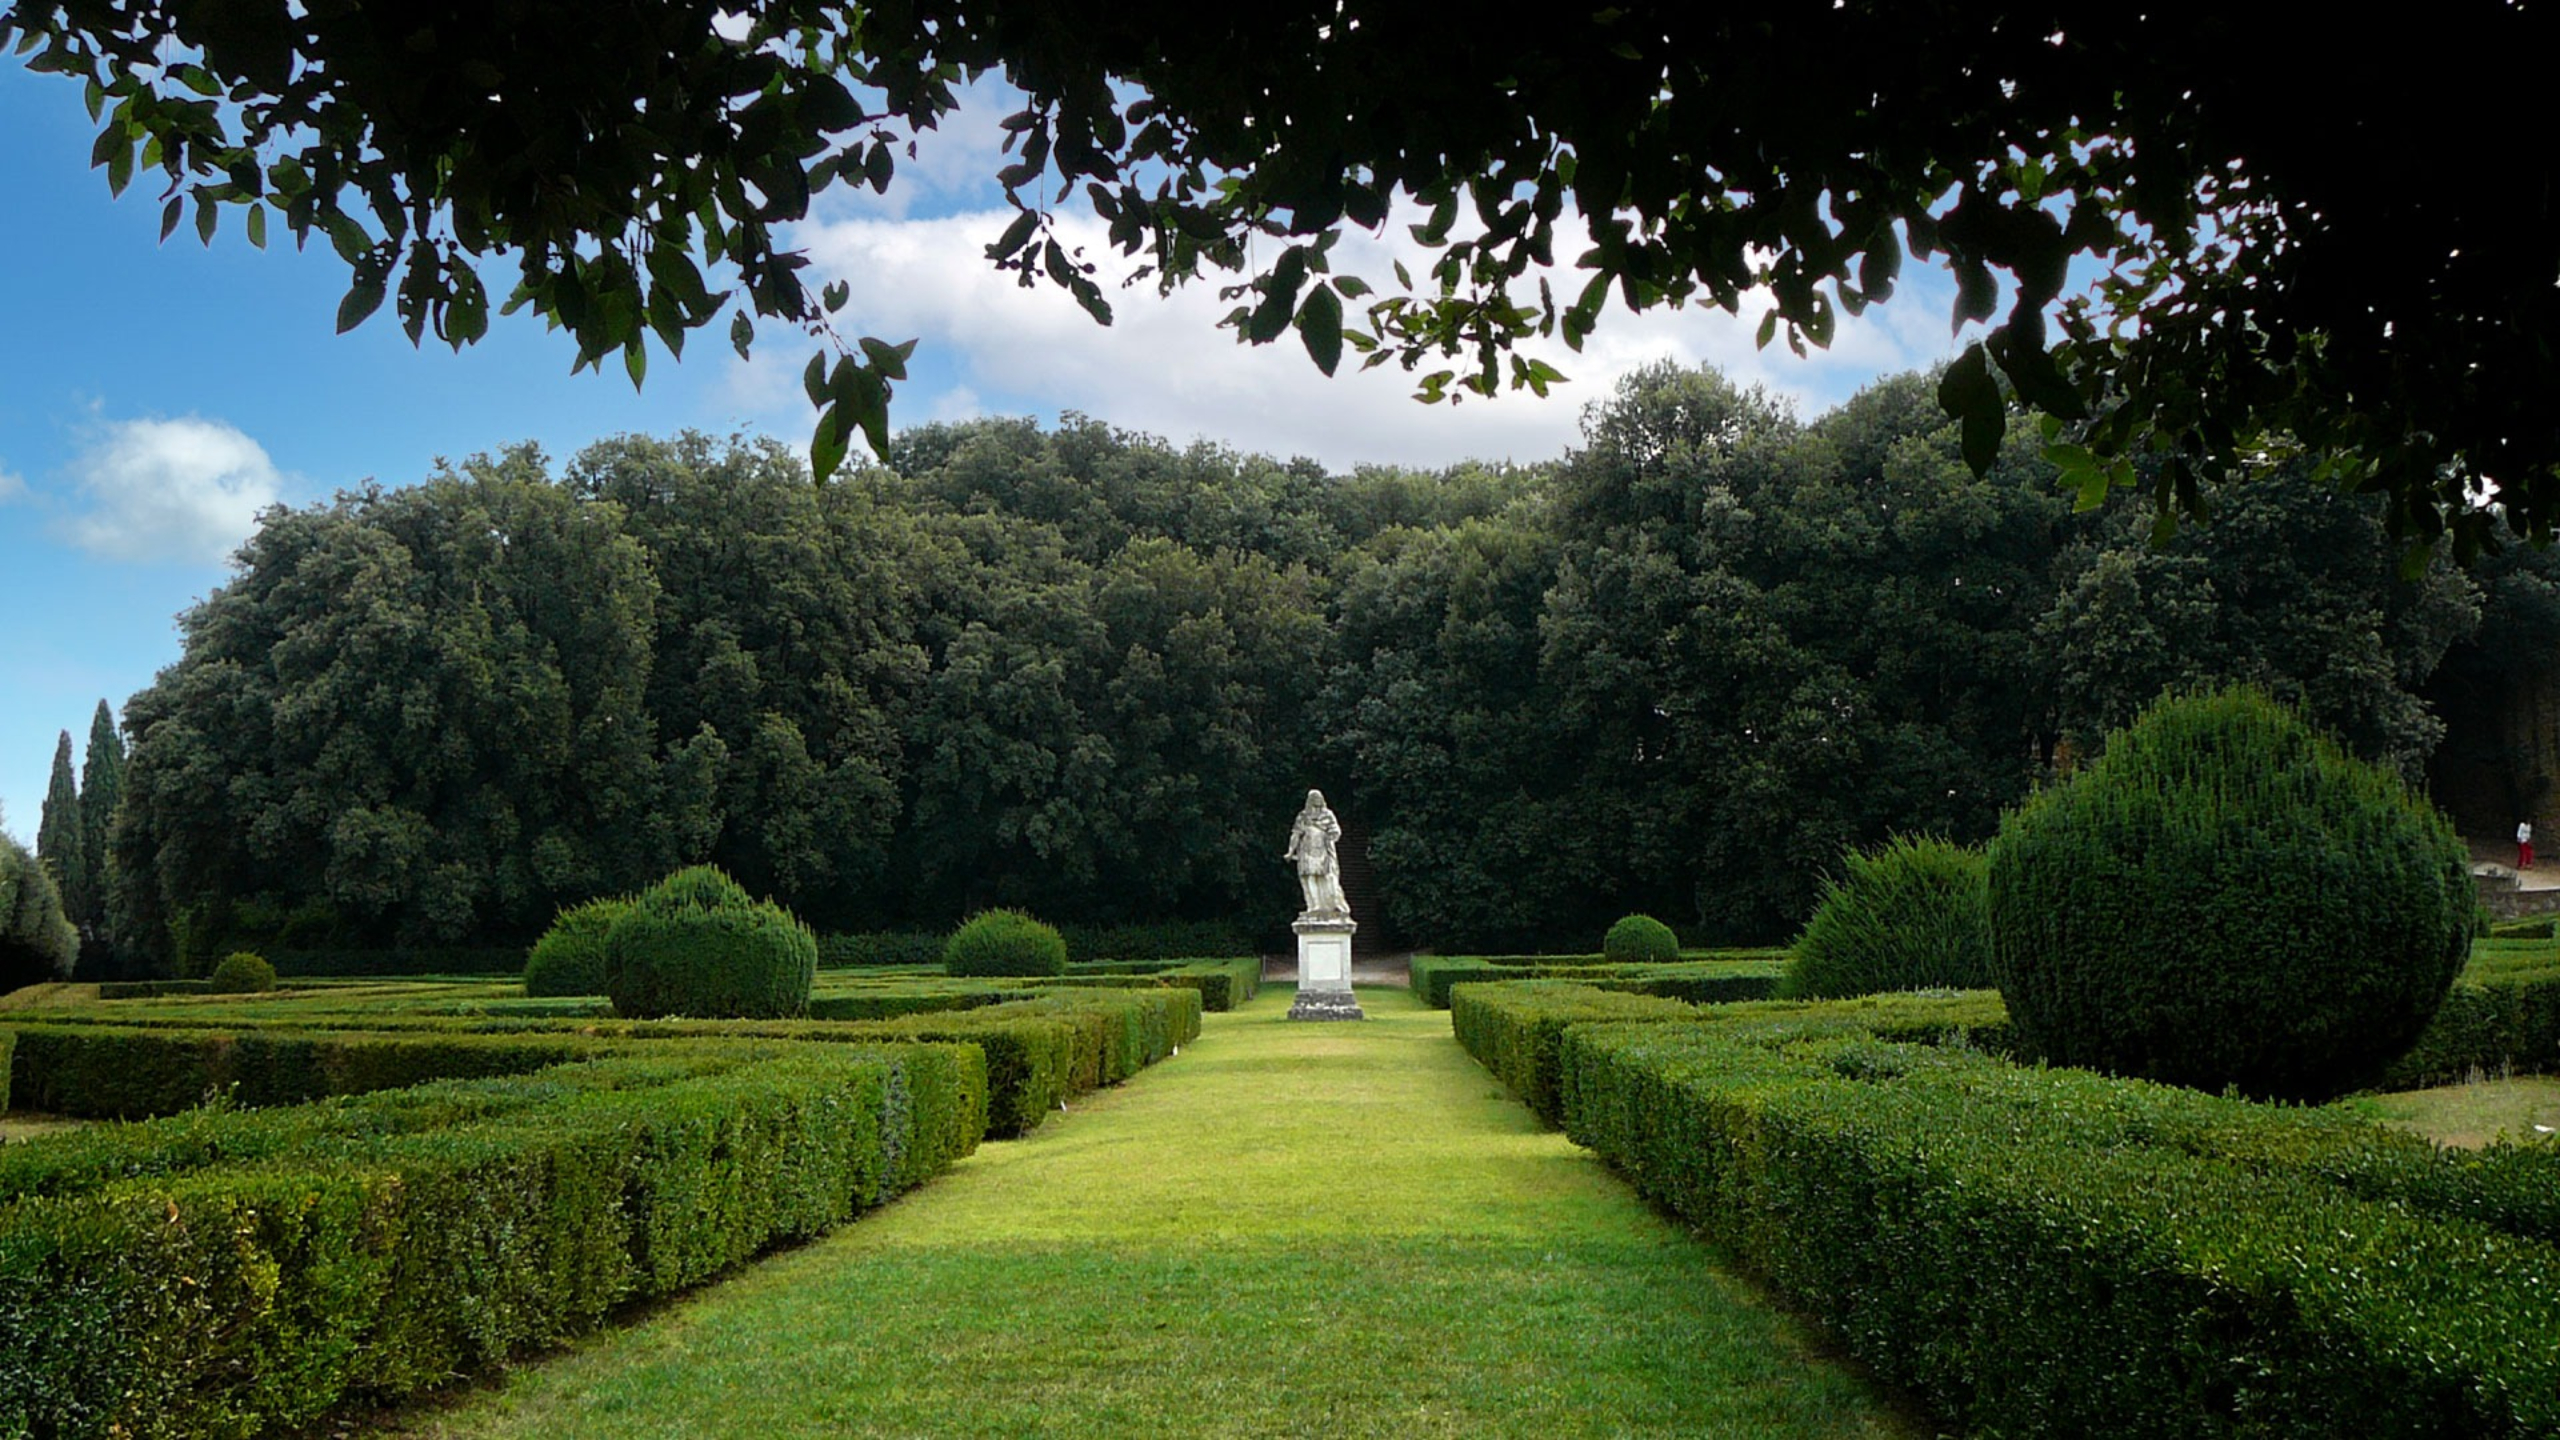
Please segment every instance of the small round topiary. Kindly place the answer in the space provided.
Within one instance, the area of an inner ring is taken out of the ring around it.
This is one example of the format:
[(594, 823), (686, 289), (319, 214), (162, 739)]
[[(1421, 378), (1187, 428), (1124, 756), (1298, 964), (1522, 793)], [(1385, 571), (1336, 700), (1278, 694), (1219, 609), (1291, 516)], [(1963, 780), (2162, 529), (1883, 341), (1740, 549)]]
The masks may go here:
[(628, 913), (633, 903), (626, 897), (594, 899), (561, 911), (550, 928), (531, 946), (522, 980), (527, 996), (568, 997), (606, 994), (605, 938), (615, 920)]
[(1068, 948), (1056, 929), (1026, 914), (1008, 908), (982, 911), (958, 927), (945, 943), (944, 960), (947, 972), (956, 976), (1055, 976), (1065, 974)]
[(1843, 875), (1828, 881), (1821, 901), (1794, 946), (1777, 988), (1783, 998), (1833, 998), (1925, 988), (1981, 988), (1993, 984), (1986, 910), (1987, 859), (1981, 850), (1930, 837), (1894, 837), (1873, 851), (1846, 854)]
[(809, 929), (777, 904), (752, 899), (737, 883), (715, 868), (701, 865), (676, 872), (640, 894), (605, 930), (605, 990), (617, 1014), (634, 1018), (672, 1016), (782, 1019), (805, 1013), (816, 970), (816, 939)]
[(2011, 812), (1989, 850), (1988, 900), (1995, 975), (2021, 1037), (2050, 1061), (2267, 1098), (2325, 1100), (2373, 1079), (2423, 1031), (2468, 956), (2474, 902), (2465, 848), (2445, 818), (2392, 775), (2353, 758), (2260, 692), (2246, 689), (2161, 701), (2109, 741), (2102, 758)]
[(208, 985), (212, 993), (235, 994), (273, 991), (277, 985), (277, 977), (272, 965), (261, 956), (247, 952), (234, 952), (223, 958), (210, 973)]
[(1604, 958), (1613, 962), (1648, 962), (1677, 960), (1679, 947), (1677, 937), (1669, 926), (1647, 915), (1637, 914), (1624, 917), (1611, 925), (1605, 935), (1602, 950)]

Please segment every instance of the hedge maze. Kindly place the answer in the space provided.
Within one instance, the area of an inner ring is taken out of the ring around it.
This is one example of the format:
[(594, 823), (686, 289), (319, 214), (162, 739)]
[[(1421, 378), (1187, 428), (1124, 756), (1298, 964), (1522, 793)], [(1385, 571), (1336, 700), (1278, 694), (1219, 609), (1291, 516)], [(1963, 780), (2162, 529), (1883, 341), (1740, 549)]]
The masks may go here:
[(940, 1174), (986, 1139), (1022, 1135), (1080, 1095), (1131, 1076), (1197, 1037), (1203, 1012), (1249, 999), (1260, 968), (1252, 959), (1091, 967), (1054, 982), (992, 985), (886, 972), (822, 979), (812, 1019), (621, 1021), (592, 999), (526, 999), (513, 985), (325, 982), (253, 997), (151, 988), (96, 1004), (17, 1013), (0, 1032), (0, 1104), (130, 1124), (99, 1125), (0, 1149), (0, 1434), (245, 1436), (305, 1425), (347, 1407), (394, 1402), (592, 1329), (623, 1307), (692, 1287), (773, 1246), (813, 1236)]
[[(2017, 1039), (1996, 992), (1916, 993), (1844, 1001), (1706, 1006), (1549, 980), (1457, 987), (1452, 1022), (1462, 1045), (1527, 1102), (1824, 1323), (1856, 1357), (1963, 1432), (1993, 1434), (2508, 1437), (2560, 1435), (2560, 1151), (2549, 1143), (2454, 1151), (2331, 1108), (2272, 1105), (2009, 1059)], [(2560, 961), (2547, 945), (2487, 946), (2399, 1074), (2409, 1083), (2465, 1074), (2560, 1068)]]

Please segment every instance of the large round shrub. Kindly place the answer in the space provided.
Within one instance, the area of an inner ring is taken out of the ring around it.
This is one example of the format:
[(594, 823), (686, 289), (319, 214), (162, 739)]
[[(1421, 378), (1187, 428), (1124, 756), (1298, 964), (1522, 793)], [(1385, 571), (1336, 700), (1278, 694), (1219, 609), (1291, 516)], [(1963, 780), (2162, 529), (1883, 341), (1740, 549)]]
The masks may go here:
[(983, 911), (959, 926), (947, 940), (944, 951), (945, 969), (954, 976), (1055, 976), (1065, 973), (1068, 951), (1058, 930), (1021, 912), (1007, 909)]
[(1989, 851), (1989, 910), (1995, 974), (2021, 1036), (2048, 1060), (2209, 1089), (2291, 1099), (2326, 1099), (2371, 1080), (2424, 1029), (2468, 955), (2473, 903), (2465, 849), (2445, 818), (2390, 774), (2352, 758), (2260, 692), (2244, 689), (2161, 701), (2109, 741), (2102, 758), (2009, 814)]
[(596, 899), (562, 910), (549, 928), (530, 948), (523, 979), (526, 994), (540, 997), (570, 997), (606, 994), (606, 938), (614, 922), (632, 909), (632, 901), (617, 897)]
[(1821, 901), (1795, 944), (1779, 983), (1779, 995), (1789, 998), (1832, 998), (1924, 988), (1979, 988), (1993, 984), (1986, 910), (1987, 858), (1981, 850), (1930, 837), (1894, 837), (1876, 850), (1846, 854), (1843, 874), (1828, 881)]
[(635, 1018), (662, 1016), (777, 1018), (805, 1014), (815, 973), (816, 943), (813, 932), (777, 904), (754, 899), (717, 868), (701, 866), (679, 871), (642, 892), (607, 929), (605, 939), (605, 989), (617, 1014)]
[(260, 993), (274, 990), (277, 985), (277, 975), (272, 965), (261, 956), (248, 952), (233, 952), (222, 959), (211, 972), (207, 986), (212, 993), (225, 994)]
[(1672, 961), (1678, 958), (1678, 939), (1669, 926), (1647, 915), (1636, 914), (1626, 916), (1613, 923), (1605, 934), (1602, 949), (1604, 958), (1613, 962), (1637, 962)]

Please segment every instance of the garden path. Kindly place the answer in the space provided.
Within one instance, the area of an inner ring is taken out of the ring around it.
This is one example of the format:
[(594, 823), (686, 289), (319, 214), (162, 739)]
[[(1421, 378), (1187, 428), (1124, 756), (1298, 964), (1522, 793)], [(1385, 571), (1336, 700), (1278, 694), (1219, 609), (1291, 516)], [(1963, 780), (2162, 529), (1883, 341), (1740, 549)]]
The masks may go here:
[(415, 1436), (649, 1437), (854, 1435), (1879, 1437), (1918, 1434), (1857, 1376), (1817, 1354), (1803, 1333), (1577, 1146), (1542, 1128), (1451, 1040), (1449, 1020), (1398, 989), (1363, 989), (1364, 1023), (1290, 1024), (1285, 985), (1208, 1024), (1186, 1052), (1016, 1142), (989, 1144), (945, 1178), (840, 1231), (443, 1406), (407, 1412), (381, 1433)]

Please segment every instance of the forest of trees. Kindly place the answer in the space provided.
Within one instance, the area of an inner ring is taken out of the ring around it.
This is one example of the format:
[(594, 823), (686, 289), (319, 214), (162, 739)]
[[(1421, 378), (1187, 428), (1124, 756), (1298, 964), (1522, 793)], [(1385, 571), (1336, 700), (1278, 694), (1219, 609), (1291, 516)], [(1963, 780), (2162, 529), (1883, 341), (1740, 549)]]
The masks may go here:
[(1228, 917), (1279, 934), (1296, 893), (1277, 848), (1302, 789), (1318, 784), (1367, 836), (1386, 924), (1409, 943), (1442, 947), (1587, 946), (1620, 913), (1646, 909), (1707, 940), (1775, 940), (1794, 928), (1842, 848), (1918, 830), (1966, 840), (2165, 687), (2253, 679), (2413, 778), (2444, 735), (2424, 688), (2454, 650), (2499, 620), (2497, 595), (2442, 560), (2405, 582), (2378, 503), (2316, 483), (2299, 464), (2218, 494), (2216, 517), (2155, 543), (2147, 507), (2078, 512), (2024, 432), (1978, 477), (1924, 375), (1889, 380), (1810, 423), (1712, 373), (1657, 366), (1587, 414), (1583, 443), (1551, 466), (1349, 473), (1122, 433), (1093, 422), (979, 421), (903, 432), (887, 464), (815, 486), (790, 448), (692, 435), (599, 443), (560, 468), (529, 447), (264, 519), (233, 580), (184, 617), (184, 657), (124, 707), (123, 799), (91, 872), (66, 887), (132, 957), (167, 964), (174, 935), (364, 945), (504, 943), (534, 934), (560, 906), (708, 859), (827, 930), (943, 926), (979, 906), (1016, 904), (1063, 923)]

